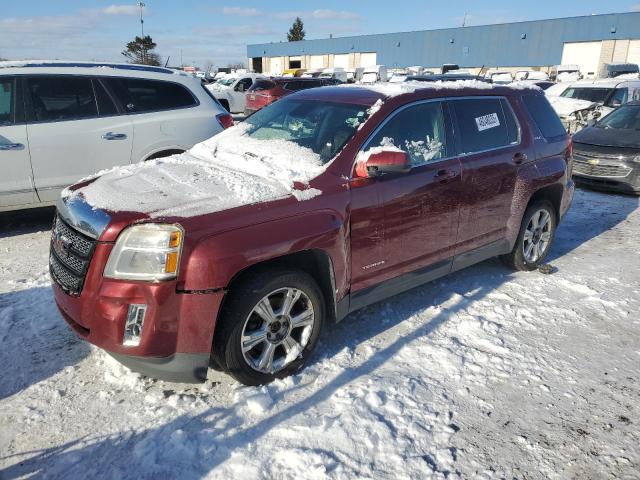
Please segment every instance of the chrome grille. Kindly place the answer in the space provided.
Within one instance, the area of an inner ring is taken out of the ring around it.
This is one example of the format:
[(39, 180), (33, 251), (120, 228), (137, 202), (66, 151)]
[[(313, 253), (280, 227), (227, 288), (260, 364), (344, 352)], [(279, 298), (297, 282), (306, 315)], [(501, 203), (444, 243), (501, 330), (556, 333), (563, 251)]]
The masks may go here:
[(593, 164), (577, 155), (574, 154), (573, 173), (583, 175), (597, 177), (626, 177), (631, 171), (631, 169), (623, 164), (611, 163), (605, 163), (601, 162)]
[(77, 294), (81, 292), (96, 242), (81, 234), (68, 225), (58, 217), (55, 218), (52, 233), (49, 264), (52, 278), (68, 293)]

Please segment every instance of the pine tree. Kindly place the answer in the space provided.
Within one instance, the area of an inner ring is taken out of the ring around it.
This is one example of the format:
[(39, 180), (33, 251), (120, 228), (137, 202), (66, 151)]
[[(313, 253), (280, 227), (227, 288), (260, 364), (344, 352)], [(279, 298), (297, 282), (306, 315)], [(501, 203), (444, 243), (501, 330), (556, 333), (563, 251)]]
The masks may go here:
[(131, 63), (150, 65), (156, 66), (160, 65), (160, 56), (154, 51), (156, 44), (149, 35), (142, 37), (136, 36), (134, 41), (128, 42), (125, 50), (121, 52), (129, 61)]
[(287, 34), (288, 41), (297, 41), (304, 40), (306, 34), (304, 30), (304, 26), (302, 21), (300, 17), (296, 17), (295, 21)]

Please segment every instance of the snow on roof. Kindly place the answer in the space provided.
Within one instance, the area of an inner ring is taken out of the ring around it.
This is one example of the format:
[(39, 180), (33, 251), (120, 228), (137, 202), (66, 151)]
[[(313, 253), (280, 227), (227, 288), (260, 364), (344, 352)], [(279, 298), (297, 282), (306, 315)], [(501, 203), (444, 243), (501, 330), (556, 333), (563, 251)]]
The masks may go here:
[[(457, 80), (455, 81), (438, 81), (432, 82), (410, 81), (399, 83), (380, 82), (372, 84), (352, 84), (340, 85), (339, 88), (365, 88), (376, 92), (388, 97), (392, 97), (408, 93), (412, 93), (418, 90), (426, 90), (430, 89), (437, 90), (446, 89), (450, 90), (470, 88), (471, 89), (477, 89), (490, 90), (497, 87), (490, 83), (477, 80)], [(539, 87), (526, 82), (513, 82), (508, 84), (501, 84), (500, 88), (510, 88), (520, 90), (526, 89), (539, 90)]]
[(247, 125), (237, 125), (197, 145), (185, 153), (100, 172), (92, 183), (74, 191), (65, 190), (63, 196), (82, 195), (92, 207), (115, 211), (130, 211), (148, 214), (152, 217), (181, 216), (189, 217), (251, 204), (284, 198), (293, 195), (299, 200), (306, 200), (320, 193), (317, 189), (298, 189), (295, 184), (306, 184), (324, 170), (320, 157), (309, 149), (286, 140), (258, 140), (245, 135)]

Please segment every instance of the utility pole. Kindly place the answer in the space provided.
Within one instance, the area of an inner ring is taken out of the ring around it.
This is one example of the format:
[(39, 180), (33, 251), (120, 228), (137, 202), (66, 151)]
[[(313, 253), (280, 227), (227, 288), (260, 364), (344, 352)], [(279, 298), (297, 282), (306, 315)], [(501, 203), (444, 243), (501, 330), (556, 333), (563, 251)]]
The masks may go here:
[(144, 25), (143, 14), (143, 10), (146, 5), (141, 1), (140, 0), (137, 4), (138, 7), (140, 7), (140, 13), (141, 33), (141, 37), (143, 42), (142, 51), (142, 56), (143, 64), (146, 63), (146, 52), (144, 46)]
[(465, 12), (464, 15), (462, 25), (462, 27), (465, 27), (466, 25), (467, 12)]

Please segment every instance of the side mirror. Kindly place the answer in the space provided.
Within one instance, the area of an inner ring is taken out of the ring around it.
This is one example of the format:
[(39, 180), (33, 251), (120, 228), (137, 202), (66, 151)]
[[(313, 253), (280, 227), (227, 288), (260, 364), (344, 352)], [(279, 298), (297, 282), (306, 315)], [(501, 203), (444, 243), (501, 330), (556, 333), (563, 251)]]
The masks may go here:
[(356, 175), (361, 178), (368, 178), (375, 177), (382, 174), (389, 173), (406, 173), (410, 171), (411, 167), (407, 153), (403, 151), (394, 149), (375, 151), (377, 152), (369, 154), (367, 159), (356, 164)]

